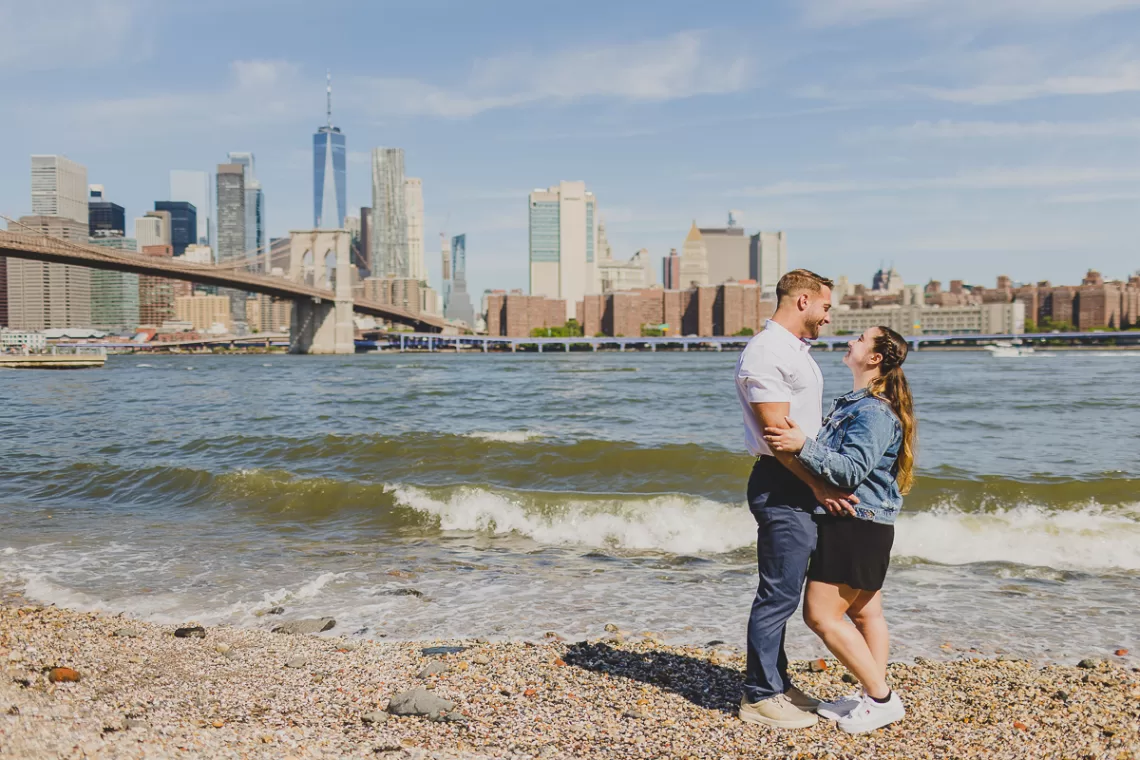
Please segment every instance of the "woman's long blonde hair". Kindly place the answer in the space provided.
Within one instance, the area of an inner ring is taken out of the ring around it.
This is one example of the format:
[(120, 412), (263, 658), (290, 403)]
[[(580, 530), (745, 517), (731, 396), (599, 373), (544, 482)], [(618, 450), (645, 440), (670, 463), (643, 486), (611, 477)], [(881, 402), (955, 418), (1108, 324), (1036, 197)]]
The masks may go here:
[(869, 388), (871, 394), (889, 403), (902, 427), (902, 442), (897, 458), (897, 472), (896, 477), (901, 495), (909, 493), (914, 481), (914, 468), (917, 439), (917, 423), (914, 413), (912, 395), (902, 366), (908, 354), (908, 343), (900, 334), (885, 326), (878, 326), (872, 349), (883, 357), (879, 376), (871, 381)]

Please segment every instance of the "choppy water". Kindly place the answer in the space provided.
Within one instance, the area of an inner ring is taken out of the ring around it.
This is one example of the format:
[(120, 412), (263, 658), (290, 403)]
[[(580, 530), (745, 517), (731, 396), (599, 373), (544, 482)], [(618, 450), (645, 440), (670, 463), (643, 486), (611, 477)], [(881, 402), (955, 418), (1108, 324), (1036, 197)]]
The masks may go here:
[[(740, 416), (732, 385), (733, 353), (652, 354), (153, 357), (111, 357), (105, 370), (65, 373), (10, 371), (0, 374), (0, 579), (33, 597), (78, 608), (123, 611), (152, 620), (267, 625), (257, 613), (280, 603), (291, 615), (332, 614), (342, 630), (375, 637), (538, 636), (551, 629), (572, 637), (599, 633), (605, 622), (662, 633), (673, 641), (741, 643), (754, 581), (754, 524), (742, 500), (751, 460), (743, 453)], [(938, 653), (940, 644), (1064, 659), (1140, 646), (1140, 353), (1073, 354), (1002, 360), (984, 354), (926, 352), (907, 363), (921, 418), (921, 477), (898, 525), (895, 556), (885, 592), (898, 655)], [(850, 380), (838, 354), (819, 354), (828, 399), (849, 389)], [(824, 652), (798, 622), (791, 635), (797, 656)]]

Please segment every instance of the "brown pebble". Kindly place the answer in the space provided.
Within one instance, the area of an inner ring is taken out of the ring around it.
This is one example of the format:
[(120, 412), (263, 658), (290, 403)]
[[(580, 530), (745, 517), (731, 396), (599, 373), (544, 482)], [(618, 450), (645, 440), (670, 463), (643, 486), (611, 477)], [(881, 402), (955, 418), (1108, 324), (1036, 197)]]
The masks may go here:
[(216, 720), (212, 722), (212, 726), (215, 728), (221, 728), (225, 725), (224, 721), (220, 720)]
[(809, 662), (809, 667), (812, 672), (822, 672), (828, 670), (828, 665), (826, 661), (822, 659), (816, 659)]
[(1115, 650), (1114, 654), (1121, 657), (1125, 656), (1129, 654), (1129, 650), (1123, 648)]
[(524, 696), (531, 697), (529, 696), (534, 696), (537, 692), (537, 690), (533, 688), (528, 688), (523, 692)]
[(79, 682), (81, 678), (80, 674), (73, 669), (66, 667), (55, 667), (50, 670), (48, 674), (48, 680), (53, 683), (72, 682)]
[(1024, 723), (1020, 721), (1014, 721), (1013, 725), (1015, 729), (1023, 731), (1028, 731), (1028, 726)]

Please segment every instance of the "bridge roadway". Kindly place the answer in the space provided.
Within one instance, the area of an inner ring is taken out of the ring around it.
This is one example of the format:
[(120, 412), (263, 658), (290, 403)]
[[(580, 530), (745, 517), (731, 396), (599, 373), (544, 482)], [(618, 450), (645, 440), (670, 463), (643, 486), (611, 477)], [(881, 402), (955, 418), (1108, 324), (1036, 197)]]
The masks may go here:
[[(38, 235), (0, 231), (0, 257), (18, 258), (168, 278), (262, 294), (290, 300), (309, 299), (331, 303), (336, 298), (333, 291), (279, 277), (236, 271), (231, 267), (184, 262), (177, 258), (152, 257), (121, 250), (81, 244)], [(421, 332), (438, 332), (444, 328), (443, 320), (428, 315), (412, 314), (399, 308), (361, 300), (353, 300), (354, 311), (410, 326)]]

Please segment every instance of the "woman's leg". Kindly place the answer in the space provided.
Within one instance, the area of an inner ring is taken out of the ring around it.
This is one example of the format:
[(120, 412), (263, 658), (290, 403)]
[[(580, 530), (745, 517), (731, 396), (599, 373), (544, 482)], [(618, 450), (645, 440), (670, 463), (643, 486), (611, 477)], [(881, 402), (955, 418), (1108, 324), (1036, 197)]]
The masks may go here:
[(858, 596), (848, 611), (848, 615), (864, 639), (884, 679), (889, 656), (889, 634), (882, 607), (882, 591), (860, 591)]
[(844, 617), (862, 591), (843, 585), (814, 581), (809, 581), (805, 595), (804, 618), (809, 628), (819, 636), (831, 652), (859, 679), (865, 691), (873, 697), (883, 699), (890, 693), (885, 681), (885, 671), (881, 669), (859, 630)]

